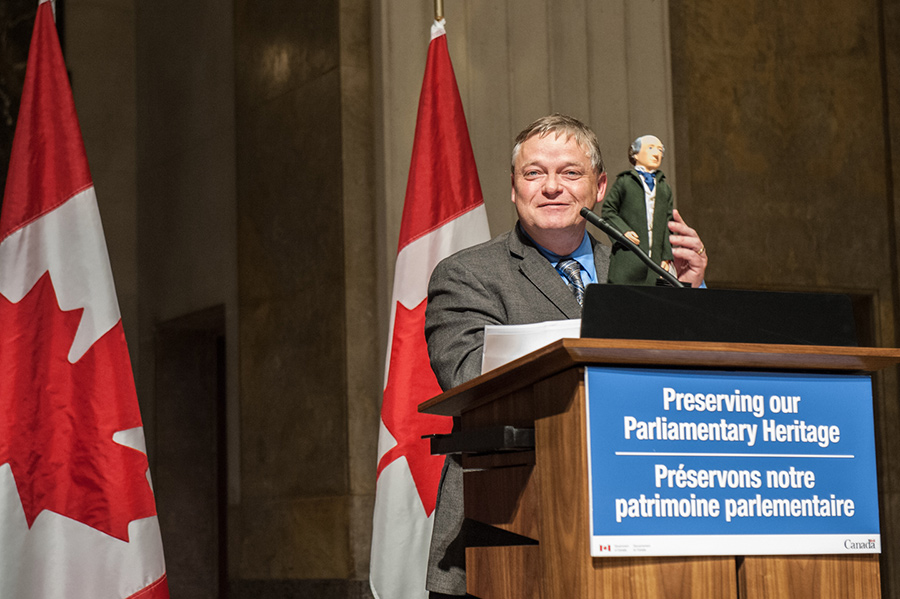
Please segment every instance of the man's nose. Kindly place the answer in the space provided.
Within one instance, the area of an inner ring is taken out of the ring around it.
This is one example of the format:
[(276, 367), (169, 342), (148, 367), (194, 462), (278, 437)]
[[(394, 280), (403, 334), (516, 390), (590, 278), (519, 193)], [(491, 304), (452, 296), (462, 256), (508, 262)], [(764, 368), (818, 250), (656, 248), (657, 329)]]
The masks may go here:
[(550, 196), (558, 194), (561, 191), (558, 177), (554, 174), (551, 173), (545, 178), (543, 191), (545, 195), (549, 195)]

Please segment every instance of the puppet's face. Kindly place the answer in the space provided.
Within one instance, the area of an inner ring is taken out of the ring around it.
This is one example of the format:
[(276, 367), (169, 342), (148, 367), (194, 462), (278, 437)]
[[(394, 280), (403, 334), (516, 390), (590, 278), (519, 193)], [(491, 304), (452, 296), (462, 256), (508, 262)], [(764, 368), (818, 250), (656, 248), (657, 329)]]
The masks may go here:
[(649, 135), (642, 138), (640, 151), (635, 156), (636, 166), (641, 166), (650, 171), (656, 170), (660, 167), (663, 157), (665, 149), (661, 141), (654, 136)]

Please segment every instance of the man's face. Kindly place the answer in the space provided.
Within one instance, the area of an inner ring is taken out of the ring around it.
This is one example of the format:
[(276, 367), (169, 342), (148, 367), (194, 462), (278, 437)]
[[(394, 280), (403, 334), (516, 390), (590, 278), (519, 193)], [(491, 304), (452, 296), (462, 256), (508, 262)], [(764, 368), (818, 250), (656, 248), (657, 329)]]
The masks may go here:
[(643, 136), (641, 147), (635, 157), (636, 166), (642, 166), (650, 171), (658, 169), (660, 167), (664, 153), (664, 147), (661, 141), (654, 136)]
[(569, 230), (574, 234), (583, 233), (585, 222), (579, 213), (582, 207), (593, 208), (596, 203), (602, 199), (606, 186), (606, 173), (599, 176), (594, 172), (587, 154), (578, 144), (574, 136), (559, 135), (552, 133), (542, 137), (536, 135), (523, 142), (516, 157), (513, 177), (512, 200), (516, 207), (519, 219), (525, 231), (540, 243), (543, 232), (552, 234)]

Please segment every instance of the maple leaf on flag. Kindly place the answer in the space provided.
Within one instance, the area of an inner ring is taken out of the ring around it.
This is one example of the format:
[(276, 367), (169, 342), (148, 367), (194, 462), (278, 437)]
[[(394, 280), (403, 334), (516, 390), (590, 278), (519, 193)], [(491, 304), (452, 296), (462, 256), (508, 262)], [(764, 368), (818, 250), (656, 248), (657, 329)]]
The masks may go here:
[(83, 310), (61, 311), (49, 273), (45, 273), (22, 300), (15, 304), (0, 296), (0, 393), (0, 464), (10, 463), (29, 528), (44, 509), (75, 520), (127, 542), (129, 522), (156, 514), (153, 493), (147, 478), (148, 462), (146, 454), (113, 441), (114, 433), (142, 426), (121, 321), (94, 343), (81, 359), (71, 364), (67, 358)]
[[(425, 513), (430, 516), (434, 509), (444, 455), (434, 456), (430, 454), (430, 440), (420, 438), (425, 434), (449, 433), (452, 428), (452, 421), (449, 417), (432, 415), (400, 409), (405, 402), (416, 405), (441, 393), (441, 389), (431, 368), (424, 339), (424, 325), (426, 301), (422, 301), (415, 309), (409, 310), (397, 302), (391, 355), (407, 358), (393, 364), (385, 387), (382, 411), (384, 425), (398, 443), (383, 455), (377, 469), (378, 475), (388, 464), (401, 457), (406, 458)], [(409, 348), (402, 348), (407, 343)]]

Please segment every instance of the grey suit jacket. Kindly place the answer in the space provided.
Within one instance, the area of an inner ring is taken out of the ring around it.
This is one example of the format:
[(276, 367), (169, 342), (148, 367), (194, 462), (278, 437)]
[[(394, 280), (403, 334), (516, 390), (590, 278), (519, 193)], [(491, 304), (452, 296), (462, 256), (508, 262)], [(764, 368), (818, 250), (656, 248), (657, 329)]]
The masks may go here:
[[(429, 286), (425, 331), (431, 365), (442, 388), (446, 390), (475, 378), (481, 372), (484, 326), (490, 324), (524, 324), (581, 317), (581, 308), (557, 271), (517, 227), (487, 242), (458, 252), (439, 263), (433, 272)], [(465, 542), (460, 533), (463, 517), (462, 469), (456, 459), (448, 458), (445, 463), (437, 502), (426, 586), (428, 590), (453, 595), (465, 595)], [(591, 238), (598, 281), (606, 282), (609, 263), (609, 248)]]

